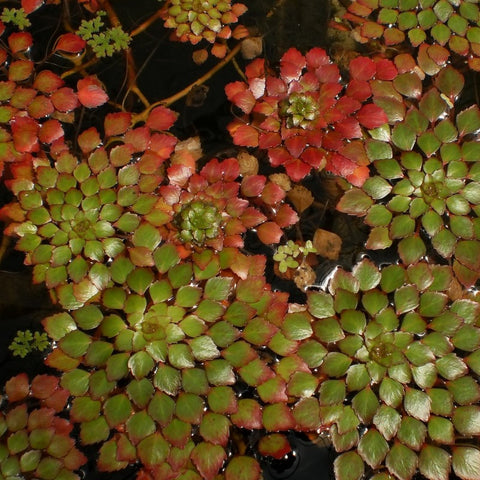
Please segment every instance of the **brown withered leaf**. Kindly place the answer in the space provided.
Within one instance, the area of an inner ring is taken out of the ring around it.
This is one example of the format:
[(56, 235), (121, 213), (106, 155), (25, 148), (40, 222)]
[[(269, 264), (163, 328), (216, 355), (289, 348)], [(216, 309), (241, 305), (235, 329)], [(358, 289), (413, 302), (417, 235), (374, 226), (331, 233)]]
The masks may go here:
[(239, 163), (241, 175), (245, 176), (252, 175), (257, 175), (258, 173), (259, 167), (257, 158), (246, 151), (242, 151), (237, 155), (237, 159)]
[(317, 229), (314, 235), (313, 241), (313, 245), (316, 249), (317, 255), (321, 256), (330, 260), (338, 260), (342, 245), (342, 241), (340, 237), (336, 234), (332, 232), (325, 230), (321, 229)]
[(288, 192), (287, 196), (294, 206), (297, 212), (301, 214), (304, 211), (311, 206), (314, 201), (314, 198), (310, 191), (305, 187), (301, 185), (296, 185)]
[(289, 192), (291, 189), (291, 183), (290, 179), (287, 174), (279, 173), (275, 173), (277, 174), (273, 174), (269, 175), (269, 179), (274, 183), (280, 186), (285, 192)]

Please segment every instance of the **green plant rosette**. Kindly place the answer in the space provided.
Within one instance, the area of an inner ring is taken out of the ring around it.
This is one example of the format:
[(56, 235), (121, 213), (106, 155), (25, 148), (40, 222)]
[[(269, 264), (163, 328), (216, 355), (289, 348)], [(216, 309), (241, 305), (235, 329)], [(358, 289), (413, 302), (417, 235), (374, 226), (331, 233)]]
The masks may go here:
[(463, 445), (479, 434), (478, 423), (480, 412), (480, 389), (476, 380), (480, 365), (477, 361), (480, 343), (479, 303), (474, 297), (458, 296), (453, 273), (449, 267), (421, 262), (411, 266), (393, 265), (380, 269), (365, 258), (350, 272), (338, 269), (329, 283), (329, 293), (311, 292), (308, 299), (309, 311), (317, 320), (313, 324), (314, 338), (320, 341), (328, 351), (318, 369), (325, 378), (319, 388), (320, 415), (323, 426), (329, 426), (333, 445), (340, 454), (334, 462), (337, 479), (361, 479), (366, 472), (384, 472), (392, 477), (409, 480), (418, 472), (430, 480), (449, 477), (452, 471), (462, 479), (469, 479), (467, 457), (478, 458), (479, 450)]

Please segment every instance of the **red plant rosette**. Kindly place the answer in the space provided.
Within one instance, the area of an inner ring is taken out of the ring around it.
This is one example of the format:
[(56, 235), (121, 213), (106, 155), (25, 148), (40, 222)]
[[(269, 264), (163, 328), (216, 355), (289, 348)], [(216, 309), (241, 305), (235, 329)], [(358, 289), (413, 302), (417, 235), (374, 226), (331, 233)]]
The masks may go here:
[(382, 59), (375, 60), (359, 57), (353, 60), (355, 68), (350, 68), (350, 84), (345, 88), (338, 68), (322, 48), (312, 48), (305, 56), (292, 47), (281, 57), (279, 75), (266, 70), (264, 59), (255, 59), (246, 69), (247, 83), (237, 81), (227, 85), (226, 94), (230, 101), (247, 115), (230, 123), (229, 130), (235, 143), (242, 146), (257, 147), (267, 150), (270, 162), (274, 167), (282, 165), (292, 180), (300, 181), (314, 169), (319, 170), (324, 169), (345, 177), (354, 184), (361, 184), (368, 176), (368, 160), (363, 148), (364, 129), (375, 129), (387, 122), (387, 116), (380, 107), (370, 102), (372, 94), (369, 84), (375, 79), (390, 80), (398, 74), (392, 62)]

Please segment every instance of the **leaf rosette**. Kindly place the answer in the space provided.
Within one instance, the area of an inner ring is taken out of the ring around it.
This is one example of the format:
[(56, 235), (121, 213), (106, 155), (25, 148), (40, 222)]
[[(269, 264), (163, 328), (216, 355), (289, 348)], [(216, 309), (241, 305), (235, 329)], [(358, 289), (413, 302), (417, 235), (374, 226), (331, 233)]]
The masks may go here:
[(212, 53), (219, 58), (223, 58), (227, 51), (224, 42), (232, 36), (236, 38), (244, 36), (242, 29), (231, 29), (230, 25), (238, 22), (238, 17), (245, 13), (247, 7), (240, 3), (234, 3), (230, 0), (172, 0), (163, 13), (166, 28), (175, 29), (175, 38), (182, 42), (188, 42), (195, 46), (203, 40), (213, 44)]
[(365, 152), (362, 139), (366, 130), (378, 127), (387, 122), (387, 117), (381, 107), (369, 102), (373, 94), (370, 84), (377, 80), (392, 80), (397, 74), (396, 68), (390, 60), (359, 57), (351, 62), (350, 69), (351, 82), (345, 88), (338, 67), (333, 64), (323, 48), (313, 48), (304, 55), (292, 47), (282, 56), (278, 74), (266, 69), (264, 59), (254, 60), (246, 69), (247, 82), (235, 82), (225, 86), (228, 99), (245, 114), (245, 118), (236, 120), (228, 127), (236, 145), (257, 147), (267, 150), (270, 162), (274, 167), (283, 166), (292, 180), (299, 181), (309, 174), (312, 169), (324, 169), (345, 177), (360, 185), (369, 174), (366, 166), (369, 162)]
[[(1, 456), (0, 466), (3, 478), (35, 478), (46, 480), (53, 478), (60, 478), (68, 480), (80, 480), (80, 475), (76, 473), (87, 459), (76, 447), (74, 438), (70, 436), (73, 426), (68, 420), (57, 414), (65, 408), (69, 396), (68, 392), (59, 386), (59, 378), (48, 375), (37, 375), (30, 384), (27, 374), (19, 374), (6, 382), (5, 387), (8, 403), (2, 407), (0, 418), (0, 446)], [(28, 402), (37, 404), (36, 408), (28, 406)]]
[(411, 0), (378, 0), (373, 1), (363, 0), (356, 0), (349, 5), (343, 18), (356, 26), (353, 30), (355, 39), (362, 43), (370, 42), (375, 39), (380, 39), (388, 47), (408, 42), (414, 47), (418, 47), (417, 57), (420, 66), (429, 76), (437, 73), (448, 58), (452, 52), (467, 58), (470, 69), (478, 71), (480, 67), (480, 52), (478, 48), (480, 41), (480, 30), (479, 26), (480, 12), (477, 2), (450, 2), (446, 0), (429, 0), (425, 1)]
[[(6, 231), (20, 238), (15, 248), (26, 253), (25, 263), (34, 266), (34, 282), (45, 282), (55, 300), (68, 309), (77, 308), (92, 299), (112, 282), (123, 283), (124, 279), (115, 274), (119, 262), (127, 262), (132, 268), (153, 265), (152, 252), (162, 239), (156, 225), (162, 221), (153, 211), (158, 198), (154, 193), (162, 179), (161, 166), (173, 150), (176, 140), (174, 136), (157, 131), (162, 128), (169, 128), (175, 119), (174, 113), (162, 107), (152, 112), (145, 127), (129, 129), (130, 115), (125, 114), (107, 116), (105, 128), (107, 136), (123, 134), (123, 142), (117, 136), (117, 144), (111, 148), (105, 148), (96, 129), (92, 128), (82, 133), (77, 140), (82, 154), (78, 159), (64, 144), (60, 144), (51, 152), (54, 157), (53, 166), (47, 158), (37, 158), (34, 162), (13, 166), (14, 179), (8, 184), (18, 200), (4, 207), (4, 212), (12, 221)], [(132, 158), (137, 151), (138, 157), (134, 162)]]
[(172, 219), (161, 228), (163, 237), (177, 243), (183, 243), (188, 248), (210, 247), (220, 251), (223, 247), (242, 248), (244, 243), (243, 236), (249, 230), (254, 230), (262, 242), (266, 244), (279, 243), (284, 229), (298, 222), (298, 214), (284, 201), (286, 194), (282, 187), (261, 175), (247, 175), (241, 178), (239, 164), (236, 158), (222, 160), (212, 159), (196, 174), (186, 165), (174, 165), (167, 170), (168, 184), (160, 187), (159, 191), (164, 203), (157, 207)]
[[(172, 245), (164, 245), (161, 257), (166, 272), (141, 293), (126, 295), (124, 289), (114, 288), (104, 291), (103, 306), (87, 305), (71, 313), (59, 313), (44, 320), (45, 329), (58, 347), (47, 357), (47, 364), (63, 371), (62, 384), (74, 397), (70, 414), (73, 422), (80, 424), (80, 439), (84, 445), (100, 443), (99, 470), (116, 471), (139, 459), (149, 474), (175, 476), (191, 470), (195, 478), (211, 479), (225, 466), (230, 471), (237, 464), (246, 464), (251, 480), (260, 478), (260, 469), (255, 460), (238, 455), (227, 461), (226, 450), (232, 429), (264, 430), (267, 434), (258, 446), (264, 454), (279, 458), (291, 448), (282, 433), (294, 427), (308, 431), (319, 427), (318, 402), (312, 397), (319, 382), (310, 369), (319, 362), (324, 347), (310, 358), (309, 351), (295, 353), (300, 346), (300, 340), (311, 334), (310, 317), (307, 313), (287, 313), (286, 294), (272, 292), (259, 271), (259, 258), (251, 262), (251, 275), (243, 280), (227, 275), (228, 249), (210, 256), (211, 266), (206, 266), (206, 253), (195, 254), (194, 261), (181, 261)], [(267, 356), (261, 352), (265, 344), (272, 353)], [(246, 390), (240, 399), (236, 389)]]
[[(367, 147), (375, 174), (365, 182), (361, 188), (355, 187), (345, 192), (337, 207), (342, 212), (365, 217), (365, 223), (372, 228), (366, 246), (370, 249), (384, 249), (397, 242), (400, 257), (405, 264), (419, 262), (430, 246), (445, 259), (453, 258), (455, 273), (465, 286), (472, 286), (478, 278), (479, 266), (477, 260), (480, 252), (478, 207), (480, 200), (478, 193), (480, 189), (477, 160), (478, 146), (476, 139), (477, 132), (480, 128), (480, 110), (475, 105), (457, 114), (453, 123), (452, 103), (463, 87), (463, 76), (451, 67), (446, 67), (436, 77), (434, 86), (418, 97), (418, 106), (411, 106), (402, 119), (390, 129), (384, 129), (382, 141), (375, 139), (368, 142)], [(408, 96), (413, 95), (415, 72), (396, 84)]]
[[(477, 419), (480, 414), (480, 391), (476, 379), (479, 366), (476, 361), (480, 339), (479, 317), (480, 305), (475, 299), (456, 295), (455, 279), (450, 267), (420, 263), (407, 267), (394, 264), (379, 270), (369, 259), (364, 259), (353, 268), (352, 273), (338, 269), (329, 283), (329, 294), (312, 292), (308, 297), (309, 311), (320, 320), (313, 323), (314, 335), (328, 350), (319, 369), (327, 379), (319, 387), (320, 414), (324, 425), (329, 425), (336, 452), (343, 452), (335, 461), (336, 478), (362, 478), (365, 472), (383, 472), (401, 480), (411, 479), (418, 471), (430, 480), (448, 479), (452, 469), (462, 479), (470, 478), (465, 472), (465, 453), (459, 446), (460, 439), (466, 440), (478, 436)], [(469, 452), (474, 458), (479, 453), (473, 447)]]

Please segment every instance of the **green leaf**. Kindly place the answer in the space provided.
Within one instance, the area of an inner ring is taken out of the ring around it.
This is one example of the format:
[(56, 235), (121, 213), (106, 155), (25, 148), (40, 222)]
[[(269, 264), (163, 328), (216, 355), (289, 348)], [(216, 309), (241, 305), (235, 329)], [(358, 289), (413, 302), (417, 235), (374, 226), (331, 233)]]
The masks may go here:
[(176, 414), (179, 419), (185, 422), (193, 424), (199, 424), (203, 416), (204, 407), (204, 403), (201, 397), (197, 395), (190, 393), (182, 393), (177, 397), (176, 410)]
[(307, 294), (307, 301), (308, 309), (311, 314), (317, 318), (321, 319), (334, 316), (335, 315), (335, 311), (333, 307), (333, 300), (332, 296), (324, 292), (316, 292), (309, 291)]
[(400, 425), (397, 435), (398, 440), (403, 444), (414, 450), (418, 451), (421, 447), (424, 444), (427, 432), (427, 428), (424, 423), (418, 420), (408, 416), (404, 416)]
[(140, 441), (140, 442), (137, 446), (137, 452), (139, 459), (142, 463), (144, 465), (148, 467), (153, 467), (162, 465), (166, 459), (170, 449), (168, 444), (160, 433), (155, 433)]
[(406, 390), (404, 400), (404, 407), (407, 413), (411, 416), (420, 420), (427, 422), (430, 416), (431, 406), (431, 401), (428, 395), (424, 392), (411, 388), (407, 387)]
[(398, 408), (402, 403), (404, 395), (404, 388), (402, 384), (386, 376), (382, 381), (380, 385), (379, 394), (382, 401), (387, 405), (394, 408)]
[(405, 151), (411, 151), (415, 145), (416, 139), (416, 134), (408, 125), (403, 123), (399, 123), (393, 128), (392, 133), (392, 141), (400, 150)]
[(343, 376), (347, 371), (352, 362), (351, 358), (339, 352), (329, 352), (325, 358), (321, 366), (322, 372), (330, 377), (336, 378)]
[(127, 420), (126, 425), (126, 431), (131, 442), (135, 444), (152, 434), (156, 431), (155, 423), (146, 411), (142, 410), (135, 413)]
[(464, 480), (480, 480), (480, 452), (477, 448), (465, 446), (467, 447), (453, 447), (452, 464), (453, 470), (457, 476)]
[(407, 285), (397, 289), (394, 294), (394, 301), (397, 315), (413, 310), (419, 305), (420, 300), (418, 291), (416, 287), (412, 285)]
[(370, 424), (379, 407), (379, 402), (376, 396), (368, 386), (358, 393), (352, 400), (352, 406), (355, 412), (364, 425)]
[(383, 461), (390, 448), (388, 444), (381, 434), (375, 429), (369, 429), (361, 438), (357, 448), (358, 452), (362, 458), (371, 468), (376, 469)]
[(338, 480), (359, 480), (363, 477), (364, 473), (364, 464), (362, 458), (355, 452), (348, 452), (342, 454), (335, 459), (334, 464), (334, 468), (335, 478)]
[(455, 441), (455, 436), (453, 424), (447, 419), (442, 417), (436, 416), (432, 416), (428, 423), (428, 433), (430, 438), (435, 442), (441, 444), (453, 444)]
[(233, 279), (229, 277), (214, 277), (207, 280), (205, 287), (204, 297), (211, 300), (220, 301), (226, 300), (229, 296), (231, 292), (232, 288), (232, 283)]
[(125, 423), (132, 414), (133, 408), (129, 400), (125, 394), (118, 394), (106, 400), (103, 407), (103, 411), (107, 422), (111, 428), (115, 427), (118, 425)]
[(221, 446), (212, 444), (207, 442), (201, 442), (195, 446), (191, 454), (191, 459), (197, 469), (204, 479), (209, 480), (213, 480), (220, 470), (227, 457), (225, 451)]
[(337, 209), (342, 212), (358, 216), (364, 216), (373, 203), (373, 199), (361, 190), (357, 188), (352, 188), (344, 193), (337, 205)]
[(390, 473), (394, 475), (401, 480), (411, 480), (417, 469), (418, 459), (416, 454), (406, 446), (396, 442), (386, 457), (385, 463)]
[(80, 357), (85, 354), (92, 340), (90, 336), (78, 330), (74, 330), (69, 333), (62, 338), (59, 342), (59, 346), (65, 353), (71, 357), (76, 358)]
[(260, 466), (254, 458), (246, 456), (235, 456), (229, 461), (225, 471), (225, 480), (259, 480), (261, 476), (261, 471)]
[(430, 480), (448, 480), (451, 467), (451, 459), (449, 453), (443, 449), (432, 445), (426, 444), (421, 450), (419, 457), (419, 469), (421, 474)]
[(422, 239), (418, 236), (410, 236), (412, 237), (403, 238), (399, 243), (398, 247), (398, 251), (403, 263), (408, 265), (413, 264), (419, 261), (426, 253), (426, 248), (424, 243)]
[(400, 425), (402, 417), (395, 409), (390, 407), (386, 405), (382, 405), (378, 410), (373, 419), (373, 423), (379, 431), (387, 441), (391, 440), (396, 434)]
[(64, 312), (62, 313), (55, 314), (44, 319), (42, 323), (45, 329), (52, 340), (58, 341), (70, 332), (74, 331), (77, 327), (75, 322), (71, 316), (68, 313)]
[(480, 387), (477, 382), (473, 377), (469, 376), (463, 376), (451, 381), (447, 382), (447, 388), (452, 394), (455, 401), (456, 402), (461, 405), (468, 405), (477, 402), (480, 398)]
[(104, 417), (100, 416), (98, 418), (88, 422), (83, 422), (80, 426), (80, 435), (81, 441), (83, 445), (89, 445), (103, 441), (107, 440), (110, 432), (110, 429)]
[(477, 105), (472, 105), (472, 106), (464, 110), (457, 115), (456, 120), (458, 130), (460, 137), (471, 133), (474, 133), (480, 129), (480, 110)]

